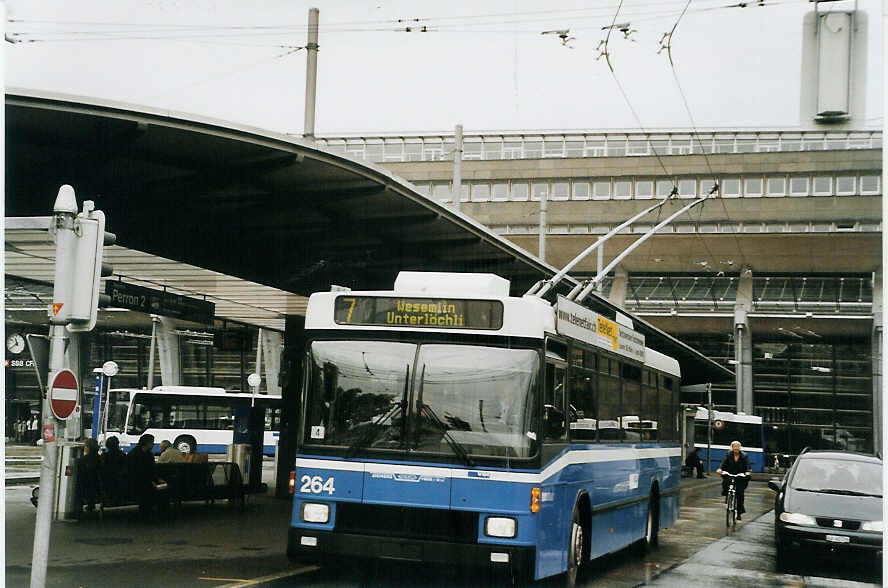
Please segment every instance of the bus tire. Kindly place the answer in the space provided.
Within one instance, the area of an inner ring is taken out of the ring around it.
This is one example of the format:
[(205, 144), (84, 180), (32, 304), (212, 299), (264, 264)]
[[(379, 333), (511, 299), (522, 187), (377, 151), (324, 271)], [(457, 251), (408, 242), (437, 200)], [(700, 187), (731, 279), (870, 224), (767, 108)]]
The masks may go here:
[(587, 553), (586, 544), (588, 540), (587, 533), (583, 526), (578, 506), (575, 506), (570, 526), (567, 559), (567, 569), (565, 573), (564, 587), (575, 587), (582, 567), (584, 554)]
[(645, 553), (651, 551), (654, 547), (658, 545), (659, 537), (659, 496), (652, 487), (648, 505), (646, 518), (645, 533), (640, 543), (640, 552)]
[(174, 447), (183, 453), (187, 454), (196, 452), (196, 442), (194, 438), (189, 436), (181, 436), (176, 439), (174, 443)]

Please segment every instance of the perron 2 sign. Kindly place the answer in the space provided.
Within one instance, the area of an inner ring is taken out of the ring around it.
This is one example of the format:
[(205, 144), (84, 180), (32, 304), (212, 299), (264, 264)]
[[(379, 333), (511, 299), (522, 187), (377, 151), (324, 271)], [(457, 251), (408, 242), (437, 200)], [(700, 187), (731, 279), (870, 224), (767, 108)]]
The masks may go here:
[(212, 323), (215, 312), (215, 305), (210, 302), (118, 281), (106, 281), (106, 293), (110, 298), (110, 306), (138, 311), (148, 314), (155, 314), (197, 322), (206, 323)]

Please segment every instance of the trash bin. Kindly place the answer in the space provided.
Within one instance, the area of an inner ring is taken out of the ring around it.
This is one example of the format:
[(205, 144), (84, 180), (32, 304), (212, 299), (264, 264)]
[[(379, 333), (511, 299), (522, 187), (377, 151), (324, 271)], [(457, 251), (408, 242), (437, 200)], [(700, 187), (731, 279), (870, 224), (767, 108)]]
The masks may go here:
[(227, 454), (227, 460), (238, 465), (241, 473), (241, 476), (245, 483), (249, 480), (251, 468), (252, 454), (252, 445), (245, 443), (237, 443), (230, 445)]

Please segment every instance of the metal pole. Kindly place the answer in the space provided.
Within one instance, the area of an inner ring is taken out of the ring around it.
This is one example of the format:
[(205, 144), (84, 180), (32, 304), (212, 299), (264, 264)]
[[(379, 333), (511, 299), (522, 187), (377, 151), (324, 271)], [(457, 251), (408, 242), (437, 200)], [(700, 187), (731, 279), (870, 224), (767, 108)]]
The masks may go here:
[(110, 402), (110, 392), (112, 388), (112, 377), (108, 375), (107, 380), (107, 393), (105, 397), (104, 409), (103, 418), (102, 429), (102, 433), (106, 433), (107, 431), (110, 407), (111, 407)]
[[(255, 373), (261, 377), (262, 348), (262, 331), (261, 327), (258, 331), (257, 342), (257, 351)], [(258, 395), (261, 378), (254, 387), (252, 385), (252, 391), (253, 397), (251, 401), (251, 406), (255, 406), (255, 397), (257, 393)]]
[(547, 223), (547, 209), (548, 191), (540, 196), (539, 221), (539, 251), (538, 256), (541, 261), (545, 261), (546, 257), (546, 245)]
[(156, 337), (157, 337), (156, 330), (157, 324), (160, 318), (156, 315), (151, 315), (152, 323), (152, 333), (150, 341), (148, 374), (147, 389), (149, 390), (153, 388), (154, 378), (155, 355)]
[(307, 61), (306, 66), (306, 86), (305, 101), (304, 138), (313, 141), (315, 136), (315, 116), (317, 69), (318, 38), (319, 8), (310, 8), (308, 15), (308, 38), (306, 46)]
[[(60, 189), (54, 205), (54, 217), (53, 224), (56, 242), (56, 254), (54, 274), (53, 306), (49, 313), (50, 327), (50, 346), (47, 382), (47, 391), (51, 388), (55, 375), (64, 368), (67, 331), (65, 327), (67, 312), (63, 310), (65, 304), (69, 304), (72, 277), (70, 273), (74, 265), (76, 238), (74, 231), (77, 203), (73, 188), (65, 184)], [(56, 443), (56, 422), (50, 404), (50, 395), (45, 390), (43, 400), (43, 421), (42, 425), (43, 453), (32, 559), (30, 588), (41, 588), (45, 586), (50, 541), (51, 521), (55, 498), (54, 493), (57, 464)]]
[(93, 404), (93, 416), (91, 426), (92, 431), (91, 436), (92, 439), (97, 439), (99, 434), (101, 419), (102, 398), (103, 386), (103, 374), (99, 368), (96, 374), (95, 385), (95, 394)]
[(712, 434), (712, 394), (711, 392), (712, 384), (707, 382), (707, 392), (708, 414), (707, 441), (707, 473), (711, 473), (711, 456)]
[(463, 128), (460, 123), (455, 126), (453, 163), (452, 199), (454, 210), (460, 211), (461, 201), (461, 166), (463, 154)]

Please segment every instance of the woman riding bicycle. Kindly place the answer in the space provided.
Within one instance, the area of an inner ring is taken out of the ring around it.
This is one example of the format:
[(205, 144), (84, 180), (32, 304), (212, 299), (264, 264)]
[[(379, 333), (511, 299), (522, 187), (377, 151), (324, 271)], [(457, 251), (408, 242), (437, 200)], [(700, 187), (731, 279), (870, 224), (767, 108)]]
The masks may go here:
[[(733, 441), (731, 444), (731, 452), (727, 453), (716, 473), (721, 474), (724, 472), (735, 475), (748, 473), (749, 469), (749, 465), (747, 455), (741, 451), (741, 445), (739, 441)], [(737, 520), (741, 520), (741, 515), (745, 512), (744, 503), (744, 493), (745, 489), (748, 484), (748, 476), (736, 478), (732, 478), (728, 476), (722, 476), (722, 495), (727, 496), (728, 488), (732, 480), (734, 480), (737, 503)]]

